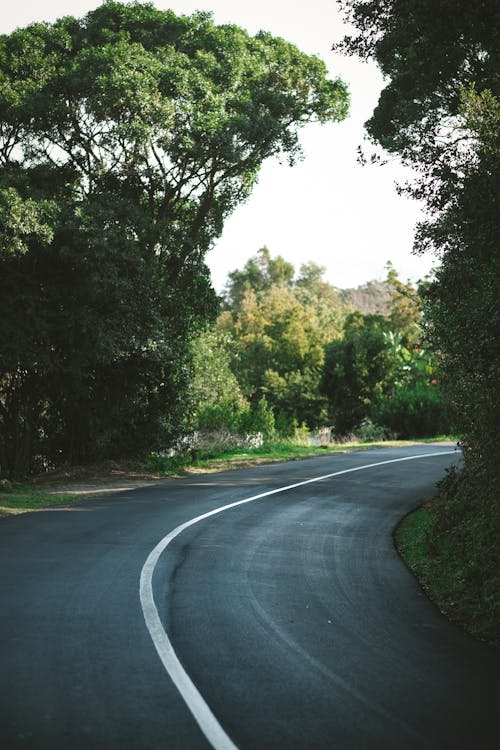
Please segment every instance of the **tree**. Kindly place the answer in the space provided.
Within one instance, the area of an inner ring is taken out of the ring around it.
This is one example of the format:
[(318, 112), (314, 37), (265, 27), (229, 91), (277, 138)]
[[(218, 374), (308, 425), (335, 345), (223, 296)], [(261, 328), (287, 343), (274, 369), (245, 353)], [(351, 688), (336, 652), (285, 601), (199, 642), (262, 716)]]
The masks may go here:
[(443, 262), (425, 293), (428, 334), (442, 357), (442, 373), (455, 408), (456, 425), (475, 454), (494, 468), (498, 463), (494, 426), (499, 421), (498, 375), (500, 371), (498, 343), (498, 290), (500, 281), (498, 251), (500, 119), (499, 50), (497, 41), (498, 5), (490, 0), (476, 3), (426, 0), (417, 4), (409, 0), (362, 2), (354, 0), (341, 4), (357, 31), (335, 46), (340, 50), (376, 59), (389, 80), (366, 127), (371, 138), (387, 150), (397, 153), (419, 173), (416, 181), (405, 189), (426, 201), (429, 218), (418, 228), (415, 249), (438, 252)]
[(294, 267), (280, 256), (273, 258), (267, 248), (262, 248), (256, 257), (250, 259), (243, 269), (231, 272), (225, 293), (226, 309), (219, 318), (218, 325), (228, 335), (233, 343), (231, 351), (232, 368), (247, 398), (254, 401), (264, 394), (282, 422), (305, 422), (311, 427), (324, 423), (326, 416), (325, 399), (318, 389), (324, 357), (324, 344), (339, 336), (347, 313), (335, 289), (323, 279), (324, 269), (313, 263), (303, 264), (296, 279)]
[(236, 270), (229, 273), (223, 296), (227, 308), (234, 313), (241, 308), (244, 296), (247, 292), (252, 291), (257, 294), (268, 291), (273, 285), (277, 285), (291, 288), (295, 272), (293, 265), (280, 256), (273, 258), (268, 248), (264, 246), (258, 251), (256, 256), (249, 259), (242, 270)]
[[(391, 330), (403, 336), (407, 345), (416, 344), (422, 335), (421, 327), (423, 322), (422, 311), (422, 299), (418, 289), (409, 281), (405, 283), (401, 281), (391, 262), (386, 264), (387, 272), (387, 286), (389, 291), (388, 314)], [(425, 281), (418, 284), (421, 290), (426, 282)]]
[(318, 322), (318, 326), (322, 334), (322, 341), (326, 343), (340, 336), (347, 314), (351, 311), (343, 302), (338, 290), (323, 278), (326, 269), (312, 262), (309, 262), (301, 265), (294, 287), (295, 295), (303, 306), (312, 308)]
[[(313, 308), (302, 306), (292, 290), (278, 284), (272, 286), (260, 297), (252, 290), (247, 291), (242, 298), (240, 310), (233, 315), (228, 310), (219, 317), (219, 328), (228, 334), (234, 345), (232, 351), (232, 368), (247, 398), (255, 402), (263, 394), (276, 410), (285, 412), (290, 418), (315, 422), (318, 417), (318, 402), (322, 400), (317, 392), (317, 383), (323, 359), (323, 342)], [(295, 398), (299, 381), (308, 384), (308, 397), (303, 393), (300, 402)], [(317, 414), (312, 415), (310, 407), (305, 413), (302, 407), (312, 401)]]
[[(424, 347), (416, 341), (421, 329), (413, 324), (408, 328), (395, 332), (391, 330), (385, 334), (386, 343), (393, 361), (391, 379), (384, 393), (380, 392), (372, 399), (369, 416), (373, 423), (383, 426), (399, 438), (403, 439), (432, 436), (447, 433), (450, 428), (448, 411), (440, 385), (436, 357), (429, 347)], [(389, 324), (393, 323), (390, 317)]]
[(224, 342), (213, 326), (202, 331), (192, 342), (193, 356), (193, 371), (188, 390), (188, 398), (192, 413), (187, 426), (192, 429), (238, 429), (242, 414), (247, 412), (250, 407), (249, 402), (244, 398), (237, 380), (230, 368), (230, 359)]
[(444, 175), (452, 166), (448, 158), (441, 162), (435, 157), (439, 153), (444, 157), (453, 138), (456, 126), (460, 124), (462, 93), (463, 89), (496, 92), (498, 85), (498, 46), (497, 42), (498, 6), (494, 0), (471, 3), (466, 0), (391, 0), (340, 0), (339, 5), (355, 31), (334, 45), (335, 49), (366, 59), (374, 57), (386, 78), (386, 85), (367, 127), (370, 137), (389, 151), (397, 153), (414, 165), (431, 170), (429, 177), (431, 182), (440, 169)]
[(224, 219), (250, 192), (264, 158), (284, 152), (292, 163), (299, 151), (298, 129), (310, 120), (341, 120), (347, 113), (347, 91), (341, 80), (328, 80), (323, 62), (264, 32), (251, 37), (236, 26), (216, 26), (208, 13), (179, 17), (148, 4), (107, 2), (81, 19), (65, 17), (52, 24), (35, 24), (0, 38), (0, 465), (3, 473), (19, 474), (32, 467), (36, 455), (48, 463), (145, 450), (156, 441), (174, 438), (182, 421), (183, 397), (189, 372), (189, 338), (217, 308), (203, 256), (222, 229)]
[(375, 399), (386, 394), (389, 387), (394, 369), (394, 359), (387, 341), (388, 321), (382, 316), (355, 312), (348, 316), (344, 328), (343, 338), (331, 343), (326, 347), (325, 360), (320, 388), (328, 400), (335, 431), (339, 436), (349, 435), (370, 415), (371, 405)]
[(336, 47), (365, 57), (374, 56), (389, 81), (367, 126), (371, 138), (387, 150), (397, 153), (418, 172), (418, 179), (406, 189), (426, 202), (428, 217), (418, 228), (415, 250), (436, 252), (443, 262), (423, 295), (428, 336), (439, 355), (442, 380), (453, 407), (455, 428), (460, 435), (465, 457), (464, 471), (450, 473), (434, 510), (432, 543), (436, 565), (457, 573), (449, 579), (451, 610), (460, 616), (459, 602), (465, 603), (466, 617), (483, 637), (494, 638), (498, 620), (498, 549), (493, 530), (499, 527), (500, 461), (497, 436), (500, 413), (499, 289), (500, 285), (499, 233), (500, 67), (498, 39), (499, 7), (495, 1), (396, 0), (350, 1), (341, 3), (356, 31)]
[(387, 288), (388, 292), (387, 314), (383, 316), (356, 312), (347, 318), (342, 338), (327, 345), (321, 385), (322, 390), (328, 398), (335, 429), (340, 435), (352, 433), (366, 419), (401, 438), (422, 437), (445, 433), (449, 428), (449, 421), (440, 386), (435, 354), (424, 340), (421, 296), (411, 283), (402, 283), (392, 265), (388, 264)]

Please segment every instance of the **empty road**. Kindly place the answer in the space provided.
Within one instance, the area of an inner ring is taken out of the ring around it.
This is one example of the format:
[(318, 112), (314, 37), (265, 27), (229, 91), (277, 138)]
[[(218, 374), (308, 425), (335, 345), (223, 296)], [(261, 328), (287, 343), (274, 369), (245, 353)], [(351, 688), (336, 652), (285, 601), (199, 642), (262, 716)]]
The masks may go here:
[(435, 482), (460, 455), (443, 446), (421, 445), (334, 455), (243, 470), (164, 481), (147, 488), (75, 503), (71, 506), (4, 519), (0, 523), (0, 748), (46, 750), (172, 750), (225, 749), (420, 750), (485, 750), (499, 746), (499, 654), (459, 631), (429, 602), (396, 553), (391, 537), (396, 521), (434, 491)]

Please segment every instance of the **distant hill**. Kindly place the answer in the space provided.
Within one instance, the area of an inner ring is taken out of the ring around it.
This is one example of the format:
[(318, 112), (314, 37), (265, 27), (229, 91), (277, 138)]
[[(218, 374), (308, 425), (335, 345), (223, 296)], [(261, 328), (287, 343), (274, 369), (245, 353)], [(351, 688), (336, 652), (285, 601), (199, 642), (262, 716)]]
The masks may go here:
[(345, 305), (349, 305), (365, 314), (369, 314), (374, 313), (388, 316), (389, 312), (388, 305), (390, 296), (389, 286), (386, 280), (382, 281), (373, 280), (355, 288), (339, 289), (337, 291), (340, 298)]

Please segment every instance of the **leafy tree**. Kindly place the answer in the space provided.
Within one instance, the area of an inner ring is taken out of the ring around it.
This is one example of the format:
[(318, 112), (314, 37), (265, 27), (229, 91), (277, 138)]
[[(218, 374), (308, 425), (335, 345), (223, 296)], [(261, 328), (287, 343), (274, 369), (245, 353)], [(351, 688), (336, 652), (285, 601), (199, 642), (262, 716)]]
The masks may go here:
[(295, 272), (293, 265), (280, 256), (272, 258), (269, 249), (265, 246), (258, 251), (256, 256), (249, 259), (242, 270), (236, 270), (228, 274), (228, 280), (224, 292), (224, 298), (226, 305), (233, 313), (240, 309), (246, 293), (252, 291), (257, 294), (268, 291), (274, 285), (283, 286), (287, 288), (291, 288)]
[(394, 371), (394, 359), (387, 341), (388, 323), (383, 316), (356, 312), (348, 316), (344, 328), (344, 335), (342, 339), (332, 342), (326, 348), (325, 361), (320, 389), (328, 399), (336, 433), (342, 436), (351, 433), (364, 419), (369, 418), (372, 401), (386, 394)]
[(391, 330), (392, 321), (390, 316), (364, 315), (358, 312), (347, 318), (343, 338), (327, 345), (321, 385), (321, 389), (328, 399), (335, 430), (341, 436), (354, 432), (366, 419), (401, 438), (424, 437), (446, 432), (449, 427), (447, 412), (441, 391), (434, 356), (429, 349), (413, 343), (415, 335), (415, 327), (397, 332)]
[(394, 389), (392, 393), (384, 398), (376, 398), (371, 405), (370, 415), (374, 423), (388, 428), (392, 434), (401, 439), (410, 439), (428, 437), (447, 433), (449, 425), (446, 407), (441, 393), (437, 386), (416, 381), (408, 380)]
[[(409, 280), (406, 284), (400, 280), (397, 272), (389, 261), (386, 267), (388, 272), (386, 281), (389, 292), (388, 313), (391, 330), (404, 336), (405, 342), (413, 344), (421, 337), (422, 311), (422, 297), (418, 290)], [(420, 290), (426, 282), (420, 282)]]
[(499, 422), (498, 374), (500, 370), (498, 343), (498, 300), (499, 276), (498, 244), (500, 120), (499, 49), (497, 40), (498, 8), (496, 2), (465, 2), (397, 0), (366, 2), (351, 0), (341, 3), (348, 19), (354, 24), (355, 32), (336, 45), (338, 49), (376, 59), (388, 80), (366, 129), (374, 142), (399, 155), (418, 172), (418, 179), (406, 189), (426, 202), (429, 218), (419, 226), (415, 249), (437, 251), (443, 263), (425, 292), (429, 335), (442, 355), (442, 373), (455, 410), (456, 423), (466, 442), (482, 463), (486, 459), (494, 475), (498, 461), (494, 425)]
[(324, 345), (340, 335), (347, 312), (340, 300), (336, 289), (323, 279), (324, 268), (312, 263), (303, 264), (296, 279), (294, 266), (279, 256), (273, 258), (267, 248), (262, 248), (256, 257), (250, 259), (242, 270), (230, 273), (225, 295), (226, 309), (219, 318), (218, 327), (230, 336), (233, 343), (231, 348), (232, 368), (247, 398), (255, 402), (263, 393), (280, 419), (281, 431), (285, 430), (284, 423), (305, 422), (311, 427), (323, 423), (326, 418), (326, 398), (318, 391), (324, 356)]
[(275, 420), (274, 413), (265, 396), (263, 394), (252, 408), (247, 410), (242, 413), (239, 422), (238, 428), (240, 432), (249, 434), (256, 433), (261, 433), (265, 441), (273, 438), (275, 434)]
[(494, 0), (448, 2), (444, 0), (374, 0), (370, 2), (351, 0), (342, 4), (356, 31), (339, 44), (339, 48), (378, 60), (388, 83), (367, 126), (371, 138), (388, 150), (397, 153), (419, 173), (418, 179), (406, 189), (426, 201), (428, 216), (417, 232), (416, 250), (438, 252), (442, 264), (424, 294), (428, 335), (435, 350), (440, 352), (440, 367), (445, 389), (454, 408), (454, 421), (465, 449), (465, 469), (442, 484), (440, 499), (434, 510), (435, 527), (431, 539), (438, 567), (442, 560), (457, 571), (451, 590), (452, 612), (457, 610), (456, 602), (468, 602), (464, 608), (477, 631), (491, 638), (499, 609), (498, 548), (491, 531), (499, 525), (500, 463), (497, 435), (500, 418), (500, 351), (498, 333), (500, 325), (499, 300), (500, 277), (499, 240), (500, 68), (498, 37), (499, 8)]
[(239, 430), (241, 415), (250, 409), (249, 402), (244, 398), (237, 380), (230, 368), (230, 359), (221, 337), (214, 328), (207, 328), (192, 341), (193, 359), (192, 365), (193, 371), (188, 390), (188, 398), (191, 408), (191, 415), (187, 428), (214, 430), (219, 429)]
[(302, 305), (313, 309), (325, 343), (331, 341), (340, 336), (347, 314), (351, 311), (343, 302), (337, 289), (327, 282), (323, 278), (326, 269), (312, 262), (301, 265), (294, 287), (295, 295)]
[(440, 385), (436, 357), (430, 349), (417, 344), (409, 344), (416, 336), (415, 325), (408, 330), (401, 333), (388, 332), (385, 336), (393, 361), (393, 370), (390, 383), (385, 393), (377, 395), (372, 401), (370, 409), (370, 419), (375, 423), (385, 427), (399, 438), (427, 437), (448, 432), (450, 428), (449, 414)]
[(269, 288), (266, 294), (258, 297), (253, 290), (246, 292), (242, 299), (240, 311), (233, 316), (228, 310), (219, 317), (219, 327), (228, 333), (234, 343), (232, 366), (245, 395), (255, 402), (263, 393), (274, 408), (286, 412), (291, 417), (296, 416), (300, 421), (314, 418), (310, 412), (306, 415), (301, 408), (301, 403), (295, 399), (299, 382), (308, 383), (313, 392), (309, 397), (318, 404), (317, 383), (323, 359), (323, 344), (317, 320), (311, 307), (303, 307), (291, 289), (276, 284)]
[(138, 2), (125, 5), (110, 0), (81, 19), (65, 17), (50, 25), (39, 23), (0, 37), (0, 461), (2, 473), (19, 474), (33, 466), (37, 454), (45, 461), (86, 460), (97, 456), (132, 453), (175, 436), (182, 421), (184, 395), (189, 374), (189, 338), (217, 308), (203, 256), (221, 230), (225, 217), (249, 194), (264, 158), (284, 152), (292, 163), (298, 152), (298, 129), (307, 122), (343, 119), (347, 112), (347, 92), (340, 80), (328, 80), (323, 62), (264, 32), (252, 37), (236, 26), (216, 26), (208, 13), (180, 16)]
[[(443, 178), (453, 166), (446, 154), (456, 135), (462, 140), (463, 134), (455, 130), (460, 123), (462, 90), (496, 93), (498, 85), (498, 46), (497, 39), (498, 5), (492, 0), (471, 3), (464, 0), (422, 0), (416, 4), (413, 0), (340, 0), (339, 5), (355, 31), (334, 45), (335, 49), (364, 58), (375, 58), (387, 80), (374, 112), (367, 124), (368, 134), (385, 149), (399, 154), (414, 165), (429, 170), (428, 177), (431, 183), (442, 169)], [(435, 158), (440, 155), (444, 161)]]

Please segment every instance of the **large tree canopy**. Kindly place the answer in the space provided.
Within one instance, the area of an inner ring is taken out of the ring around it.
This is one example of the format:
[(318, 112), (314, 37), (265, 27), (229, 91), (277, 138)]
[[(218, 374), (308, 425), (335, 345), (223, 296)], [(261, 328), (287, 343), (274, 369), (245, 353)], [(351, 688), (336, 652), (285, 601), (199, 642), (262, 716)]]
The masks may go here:
[(334, 45), (336, 49), (365, 58), (374, 57), (386, 78), (386, 83), (373, 114), (367, 124), (368, 133), (390, 151), (395, 151), (416, 161), (424, 156), (423, 147), (431, 141), (436, 147), (436, 138), (442, 140), (448, 129), (459, 124), (451, 119), (461, 112), (461, 90), (474, 86), (477, 92), (496, 89), (498, 85), (498, 27), (500, 20), (500, 8), (495, 0), (369, 0), (338, 0), (346, 18), (356, 30)]
[(234, 207), (248, 196), (264, 158), (284, 152), (293, 163), (299, 150), (297, 129), (311, 120), (327, 121), (345, 118), (348, 105), (347, 90), (340, 80), (328, 80), (323, 62), (264, 32), (252, 37), (236, 26), (216, 26), (208, 13), (180, 16), (140, 3), (125, 5), (110, 0), (81, 19), (65, 17), (52, 24), (35, 24), (0, 38), (0, 464), (2, 472), (19, 473), (33, 465), (34, 456), (49, 462), (131, 452), (177, 430), (187, 372), (188, 340), (196, 328), (217, 306), (203, 257)]

